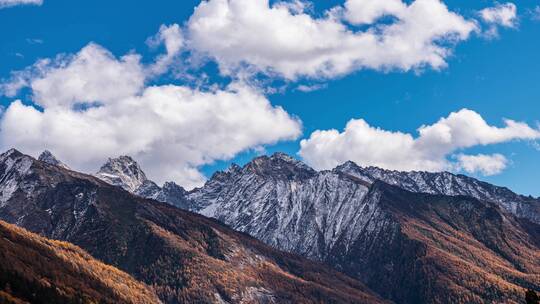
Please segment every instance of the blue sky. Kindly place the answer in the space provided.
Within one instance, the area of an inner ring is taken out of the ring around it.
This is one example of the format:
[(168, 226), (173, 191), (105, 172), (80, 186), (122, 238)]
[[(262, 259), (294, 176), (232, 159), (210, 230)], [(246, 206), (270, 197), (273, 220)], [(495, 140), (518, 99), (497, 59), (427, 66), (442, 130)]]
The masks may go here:
[[(350, 119), (363, 119), (371, 126), (390, 131), (408, 133), (416, 137), (418, 128), (423, 125), (431, 125), (451, 113), (466, 108), (475, 111), (490, 125), (502, 128), (504, 118), (526, 123), (533, 129), (537, 129), (540, 116), (540, 87), (536, 83), (540, 76), (540, 61), (536, 59), (540, 51), (540, 21), (535, 20), (533, 11), (538, 3), (531, 1), (514, 1), (517, 11), (517, 21), (514, 27), (497, 26), (498, 36), (476, 33), (451, 47), (452, 55), (445, 58), (447, 66), (439, 69), (428, 67), (417, 70), (361, 68), (328, 77), (301, 77), (290, 80), (280, 76), (255, 76), (250, 80), (263, 78), (263, 84), (258, 87), (273, 106), (281, 106), (291, 117), (302, 121), (301, 135), (295, 137), (284, 133), (259, 144), (234, 150), (232, 159), (228, 156), (201, 156), (209, 159), (192, 165), (207, 176), (216, 170), (226, 168), (232, 161), (242, 164), (257, 154), (281, 151), (300, 157), (300, 140), (309, 138), (315, 130), (336, 129), (341, 132)], [(13, 71), (20, 71), (32, 65), (40, 58), (53, 58), (59, 54), (75, 54), (92, 41), (119, 57), (129, 53), (141, 54), (143, 63), (149, 64), (165, 50), (163, 46), (153, 48), (148, 46), (147, 39), (155, 35), (162, 25), (178, 24), (182, 29), (200, 1), (142, 1), (136, 4), (130, 1), (61, 1), (45, 0), (42, 5), (24, 5), (0, 9), (0, 26), (2, 33), (0, 48), (0, 78), (9, 81)], [(517, 192), (539, 196), (540, 192), (537, 182), (540, 177), (539, 151), (535, 148), (535, 139), (510, 140), (494, 144), (473, 146), (454, 150), (446, 156), (450, 159), (459, 153), (491, 155), (497, 153), (508, 159), (504, 169), (497, 174), (486, 176), (479, 171), (469, 174), (493, 183), (510, 187)], [(485, 32), (489, 27), (478, 16), (478, 10), (497, 5), (492, 1), (449, 1), (444, 1), (449, 10), (468, 19), (475, 19)], [(210, 59), (191, 73), (195, 79), (204, 73), (208, 76), (207, 85), (228, 83), (236, 76), (218, 74), (215, 60)], [(315, 1), (307, 14), (319, 19), (327, 9), (341, 5), (345, 1)], [(17, 97), (27, 104), (33, 105), (30, 89), (25, 88), (16, 96), (0, 96), (1, 104), (7, 108)], [(185, 78), (165, 73), (151, 79), (149, 84), (186, 84)], [(297, 89), (300, 84), (316, 84), (322, 87), (309, 93)], [(33, 153), (38, 147), (22, 144), (21, 150)], [(283, 81), (288, 85), (277, 92), (271, 92), (269, 88), (277, 88)], [(174, 60), (184, 60), (186, 56), (178, 56)], [(54, 152), (66, 158), (66, 152)], [(27, 127), (21, 119), (20, 129)], [(100, 139), (96, 138), (92, 144), (96, 145)], [(52, 144), (42, 148), (55, 148)]]

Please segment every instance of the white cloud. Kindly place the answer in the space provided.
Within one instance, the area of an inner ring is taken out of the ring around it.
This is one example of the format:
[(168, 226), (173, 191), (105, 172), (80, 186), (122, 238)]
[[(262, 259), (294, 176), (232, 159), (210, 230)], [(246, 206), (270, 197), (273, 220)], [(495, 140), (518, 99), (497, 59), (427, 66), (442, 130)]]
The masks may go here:
[(489, 37), (498, 37), (498, 26), (509, 28), (516, 28), (518, 20), (517, 19), (517, 8), (515, 4), (509, 2), (502, 4), (497, 4), (496, 6), (483, 9), (479, 13), (481, 19), (489, 25), (488, 30), (484, 33)]
[(294, 14), (300, 14), (307, 11), (312, 11), (313, 9), (313, 4), (307, 0), (283, 0), (285, 1), (280, 1), (275, 3), (276, 8), (277, 7), (282, 7), (286, 8), (291, 12)]
[[(301, 141), (301, 149), (299, 153), (307, 163), (318, 169), (327, 169), (332, 168), (348, 160), (354, 161), (361, 165), (370, 165), (399, 170), (421, 170), (432, 171), (451, 170), (457, 166), (447, 158), (460, 150), (472, 147), (501, 143), (521, 139), (540, 139), (540, 130), (531, 128), (525, 123), (506, 119), (502, 128), (488, 125), (480, 115), (473, 111), (466, 109), (461, 109), (431, 125), (424, 125), (418, 128), (419, 136), (415, 137), (411, 134), (407, 133), (389, 131), (370, 126), (367, 122), (361, 119), (354, 119), (348, 122), (344, 131), (332, 130), (318, 130), (312, 133), (310, 137)], [(463, 156), (461, 168), (465, 170), (473, 168), (482, 171), (479, 164), (475, 168), (471, 165), (474, 161), (478, 162), (487, 160), (486, 156), (474, 158)], [(496, 172), (494, 168), (487, 168), (483, 172)], [(499, 164), (493, 166), (500, 169), (501, 159), (491, 158), (497, 160)]]
[(90, 44), (75, 55), (48, 62), (46, 65), (41, 65), (39, 75), (32, 75), (30, 86), (33, 94), (33, 100), (39, 105), (47, 108), (56, 107), (71, 107), (79, 103), (91, 103), (95, 102), (102, 103), (109, 103), (118, 99), (134, 95), (141, 91), (144, 85), (145, 75), (140, 62), (140, 56), (136, 54), (129, 54), (117, 60), (112, 54), (102, 47), (95, 44)]
[(473, 174), (478, 173), (488, 176), (495, 175), (500, 173), (506, 168), (508, 161), (502, 154), (484, 155), (486, 154), (471, 155), (459, 154), (457, 157), (458, 162), (457, 164), (457, 168), (469, 173)]
[(43, 0), (0, 0), (0, 9), (10, 7), (22, 5), (37, 5), (39, 6), (43, 4)]
[(40, 106), (48, 108), (53, 107), (72, 107), (82, 103), (106, 103), (117, 99), (134, 95), (141, 91), (144, 87), (145, 75), (144, 70), (140, 62), (140, 56), (136, 54), (129, 54), (117, 60), (110, 52), (98, 45), (91, 43), (74, 55), (60, 55), (55, 60), (45, 59), (39, 60), (36, 64), (22, 71), (12, 73), (12, 78), (7, 82), (0, 83), (0, 93), (10, 97), (16, 96), (19, 90), (25, 87), (31, 87), (33, 101)]
[(509, 2), (504, 4), (498, 4), (494, 7), (486, 8), (480, 11), (480, 16), (485, 22), (500, 25), (506, 27), (515, 27), (517, 20), (516, 15), (517, 17), (517, 8), (515, 4)]
[(180, 54), (184, 46), (184, 38), (182, 32), (182, 30), (178, 24), (174, 24), (169, 26), (163, 25), (160, 28), (158, 33), (153, 37), (148, 40), (148, 44), (153, 47), (155, 47), (161, 44), (165, 44), (166, 53), (158, 57), (156, 61), (149, 69), (151, 74), (158, 75), (164, 73), (172, 63), (176, 56)]
[[(451, 11), (439, 0), (417, 0), (408, 5), (403, 2), (397, 1), (382, 5), (384, 1), (370, 2), (348, 1), (344, 7), (336, 7), (326, 12), (324, 17), (316, 18), (305, 12), (302, 6), (291, 7), (280, 2), (271, 6), (268, 0), (209, 0), (201, 2), (187, 24), (186, 32), (190, 49), (217, 61), (223, 74), (234, 75), (239, 72), (248, 74), (260, 72), (293, 80), (302, 77), (334, 77), (365, 68), (380, 70), (396, 69), (405, 71), (427, 67), (438, 69), (446, 66), (446, 58), (451, 55), (451, 45), (459, 41), (466, 40), (477, 27), (475, 23)], [(375, 24), (364, 30), (354, 31), (343, 22), (342, 16), (351, 22), (372, 22), (383, 13), (396, 17), (396, 21), (390, 24)], [(371, 11), (357, 10), (363, 7), (370, 7)]]
[(388, 0), (384, 1), (376, 0), (347, 0), (345, 4), (345, 16), (346, 20), (354, 24), (372, 24), (378, 19), (384, 16), (395, 16), (399, 15), (407, 9), (406, 4), (399, 0)]
[[(12, 73), (11, 78), (8, 82), (4, 82), (0, 83), (0, 94), (9, 97), (14, 97), (18, 94), (20, 90), (28, 85), (28, 78), (31, 72), (27, 71), (20, 71), (18, 72)], [(21, 57), (25, 57), (21, 53), (20, 56), (16, 54), (16, 56)]]
[(61, 56), (56, 59), (38, 63), (38, 67), (31, 68), (25, 71), (23, 86), (30, 87), (34, 101), (42, 110), (18, 101), (13, 102), (4, 112), (1, 121), (0, 144), (3, 149), (15, 147), (34, 155), (45, 149), (51, 150), (72, 167), (89, 172), (96, 170), (107, 158), (123, 154), (131, 155), (140, 161), (150, 177), (159, 182), (174, 180), (189, 188), (200, 184), (205, 180), (197, 167), (218, 160), (231, 158), (242, 151), (283, 140), (295, 139), (301, 134), (301, 122), (280, 108), (272, 106), (268, 99), (255, 90), (240, 83), (234, 83), (223, 89), (201, 90), (178, 85), (144, 86), (147, 68), (140, 63), (138, 54), (129, 54), (118, 59), (102, 47), (91, 43), (73, 56)]
[(303, 92), (311, 92), (323, 89), (327, 87), (327, 85), (326, 84), (322, 84), (319, 83), (315, 84), (302, 84), (297, 86), (296, 89), (297, 90)]

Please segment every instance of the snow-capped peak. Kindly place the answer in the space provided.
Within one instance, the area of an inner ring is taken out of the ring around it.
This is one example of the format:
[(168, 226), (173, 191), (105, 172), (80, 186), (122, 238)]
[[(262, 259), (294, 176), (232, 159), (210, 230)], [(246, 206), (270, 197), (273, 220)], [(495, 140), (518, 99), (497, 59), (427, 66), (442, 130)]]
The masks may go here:
[(60, 167), (66, 169), (70, 169), (68, 166), (56, 158), (50, 151), (46, 150), (42, 152), (38, 158), (38, 160), (46, 163)]
[(95, 175), (95, 176), (110, 184), (121, 187), (128, 191), (135, 193), (140, 186), (144, 184), (147, 178), (138, 163), (129, 156), (121, 156), (117, 158), (109, 158), (106, 164), (105, 163)]

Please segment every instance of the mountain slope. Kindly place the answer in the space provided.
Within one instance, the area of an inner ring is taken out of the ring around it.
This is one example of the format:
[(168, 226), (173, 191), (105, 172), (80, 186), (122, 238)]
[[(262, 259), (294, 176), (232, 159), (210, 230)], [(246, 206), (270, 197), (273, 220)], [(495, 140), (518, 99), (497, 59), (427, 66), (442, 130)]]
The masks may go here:
[[(218, 172), (201, 188), (187, 193), (185, 197), (192, 210), (217, 219), (237, 230), (245, 232), (277, 248), (302, 255), (329, 264), (337, 269), (362, 280), (381, 294), (400, 303), (443, 303), (450, 299), (456, 303), (500, 301), (506, 303), (518, 303), (526, 287), (539, 288), (540, 261), (538, 235), (539, 225), (529, 220), (535, 216), (517, 212), (513, 215), (505, 207), (505, 200), (495, 201), (462, 196), (410, 192), (379, 181), (375, 178), (358, 175), (339, 168), (335, 170), (317, 172), (284, 154), (258, 157), (243, 167), (233, 166), (224, 172)], [(536, 200), (521, 202), (536, 207)], [(474, 188), (474, 183), (459, 186)], [(479, 194), (487, 188), (476, 188)], [(489, 193), (499, 193), (497, 189)], [(482, 187), (491, 185), (478, 184)]]
[[(372, 186), (366, 198), (372, 214), (354, 242), (340, 240), (330, 253), (327, 262), (349, 274), (364, 278), (365, 282), (383, 295), (400, 303), (445, 303), (449, 301), (457, 303), (520, 303), (525, 288), (540, 289), (540, 245), (529, 229), (521, 224), (520, 220), (501, 211), (498, 205), (463, 196), (457, 197), (412, 193), (390, 185), (377, 181)], [(532, 231), (538, 231), (540, 226), (535, 226)]]
[(316, 260), (323, 261), (331, 248), (350, 223), (358, 221), (356, 212), (362, 208), (364, 195), (369, 191), (368, 186), (351, 179), (329, 172), (318, 173), (302, 164), (290, 161), (286, 155), (277, 155), (270, 158), (265, 157), (257, 158), (243, 168), (236, 167), (226, 172), (216, 174), (203, 188), (188, 194), (187, 198), (198, 207), (197, 212), (217, 219), (237, 230), (246, 232), (267, 243), (284, 250), (301, 254)]
[(131, 276), (112, 267), (101, 263), (79, 248), (68, 243), (49, 240), (10, 224), (0, 221), (0, 276), (0, 303), (28, 303), (160, 303), (157, 297), (147, 286), (134, 280)]
[(0, 218), (52, 238), (69, 241), (83, 248), (95, 257), (119, 268), (151, 286), (165, 303), (236, 303), (241, 301), (255, 303), (383, 303), (381, 299), (359, 282), (317, 263), (273, 249), (244, 234), (236, 232), (213, 220), (178, 209), (166, 204), (144, 199), (92, 177), (35, 160), (14, 150), (10, 150), (0, 156)]

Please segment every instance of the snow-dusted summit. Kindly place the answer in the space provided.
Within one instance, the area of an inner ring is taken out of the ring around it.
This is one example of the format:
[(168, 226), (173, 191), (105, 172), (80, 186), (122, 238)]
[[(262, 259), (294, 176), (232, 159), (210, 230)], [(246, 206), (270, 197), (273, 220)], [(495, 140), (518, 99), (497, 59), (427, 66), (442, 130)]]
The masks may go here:
[(66, 169), (70, 170), (70, 167), (65, 164), (56, 158), (50, 151), (46, 150), (42, 152), (38, 158), (38, 160), (46, 163), (60, 167)]
[(138, 163), (129, 156), (122, 156), (115, 158), (109, 158), (107, 162), (102, 166), (95, 176), (110, 184), (121, 187), (128, 191), (135, 193), (148, 179)]
[(167, 182), (161, 187), (151, 180), (146, 177), (146, 175), (137, 162), (129, 156), (121, 156), (117, 158), (110, 158), (94, 176), (110, 184), (121, 187), (128, 191), (143, 197), (157, 200), (162, 202), (166, 202), (180, 208), (189, 210), (193, 207), (185, 198), (187, 192), (184, 188), (173, 182)]

